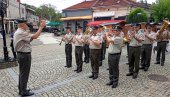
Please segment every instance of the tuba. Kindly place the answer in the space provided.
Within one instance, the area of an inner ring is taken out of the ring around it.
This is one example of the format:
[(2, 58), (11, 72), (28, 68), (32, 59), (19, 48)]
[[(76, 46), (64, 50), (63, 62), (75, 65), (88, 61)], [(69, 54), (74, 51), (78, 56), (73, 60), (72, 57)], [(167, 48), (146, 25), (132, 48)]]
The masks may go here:
[(84, 33), (84, 35), (88, 35), (92, 30), (89, 25), (87, 28), (86, 26), (86, 29)]
[(170, 23), (169, 21), (165, 20), (163, 22), (163, 26), (161, 28), (158, 32), (158, 35), (161, 35), (163, 31), (167, 28)]

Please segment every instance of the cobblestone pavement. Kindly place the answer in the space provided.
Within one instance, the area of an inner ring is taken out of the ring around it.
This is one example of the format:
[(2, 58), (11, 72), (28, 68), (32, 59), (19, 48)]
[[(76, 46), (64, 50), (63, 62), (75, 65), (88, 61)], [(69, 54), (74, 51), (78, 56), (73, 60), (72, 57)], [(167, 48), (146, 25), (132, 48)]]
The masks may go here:
[[(169, 61), (170, 54), (167, 53), (165, 66), (161, 67), (163, 66), (153, 64), (155, 60), (155, 56), (153, 53), (152, 58), (151, 66), (148, 72), (140, 71), (137, 79), (133, 79), (130, 77), (125, 76), (128, 71), (128, 65), (124, 64), (127, 63), (126, 50), (124, 46), (119, 66), (120, 70), (120, 74), (119, 85), (115, 90), (110, 87), (105, 85), (109, 80), (108, 72), (106, 69), (108, 68), (107, 61), (107, 55), (102, 67), (100, 69), (99, 78), (96, 80), (89, 79), (88, 76), (91, 75), (91, 69), (90, 64), (83, 64), (83, 71), (78, 74), (73, 71), (76, 68), (74, 54), (74, 48), (73, 51), (73, 67), (68, 69), (64, 67), (65, 63), (64, 43), (60, 46), (58, 45), (60, 38), (53, 37), (51, 44), (50, 42), (46, 43), (40, 39), (33, 41), (33, 49), (32, 56), (33, 58), (31, 71), (28, 85), (30, 89), (31, 89), (35, 92), (35, 96), (31, 97), (170, 97), (170, 59)], [(18, 82), (18, 67), (11, 68), (0, 70), (0, 97), (19, 97), (18, 94), (17, 84)], [(49, 41), (50, 39), (49, 34), (47, 34)], [(58, 42), (54, 42), (55, 38)], [(2, 49), (0, 49), (0, 52), (2, 52)]]

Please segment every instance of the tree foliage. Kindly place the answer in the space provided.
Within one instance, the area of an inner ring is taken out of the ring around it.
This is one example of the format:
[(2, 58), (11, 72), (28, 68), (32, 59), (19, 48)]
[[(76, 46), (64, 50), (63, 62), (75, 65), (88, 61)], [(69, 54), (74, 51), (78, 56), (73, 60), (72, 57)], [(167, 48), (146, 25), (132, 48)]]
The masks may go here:
[(141, 8), (137, 8), (133, 10), (132, 10), (128, 16), (127, 19), (128, 23), (133, 23), (146, 22), (148, 21), (148, 17), (146, 12)]
[(151, 11), (155, 20), (157, 21), (161, 21), (165, 18), (169, 18), (170, 20), (170, 5), (169, 7), (170, 3), (170, 0), (157, 0), (156, 3), (152, 4), (151, 9)]
[(36, 13), (39, 17), (49, 19), (47, 20), (55, 21), (59, 21), (61, 17), (61, 13), (58, 12), (60, 11), (56, 11), (55, 8), (52, 7), (47, 5), (42, 5), (36, 9)]

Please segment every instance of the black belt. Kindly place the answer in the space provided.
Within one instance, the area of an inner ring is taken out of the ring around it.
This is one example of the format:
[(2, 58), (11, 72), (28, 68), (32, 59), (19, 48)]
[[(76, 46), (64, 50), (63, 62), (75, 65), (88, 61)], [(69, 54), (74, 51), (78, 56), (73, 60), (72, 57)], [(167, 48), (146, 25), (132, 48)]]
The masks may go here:
[(31, 52), (16, 52), (19, 54), (31, 54)]
[(118, 55), (122, 53), (115, 53), (113, 54), (109, 54), (112, 55)]
[(166, 42), (167, 43), (169, 41), (161, 41), (157, 43)]
[(149, 45), (149, 46), (153, 44), (142, 44), (145, 45)]
[(67, 45), (72, 45), (70, 44), (64, 44)]
[(138, 48), (142, 46), (128, 46), (134, 48)]
[(82, 46), (74, 46), (77, 47), (84, 47)]

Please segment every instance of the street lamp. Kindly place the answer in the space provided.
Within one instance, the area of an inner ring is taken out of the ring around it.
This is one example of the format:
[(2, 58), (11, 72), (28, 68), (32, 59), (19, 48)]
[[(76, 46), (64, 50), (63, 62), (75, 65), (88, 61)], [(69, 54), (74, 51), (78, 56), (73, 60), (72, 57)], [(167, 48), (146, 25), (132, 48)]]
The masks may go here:
[(6, 9), (8, 4), (6, 3), (8, 3), (7, 0), (1, 0), (0, 3), (0, 10), (1, 20), (2, 30), (1, 28), (3, 39), (3, 45), (4, 57), (4, 61), (8, 61), (9, 60), (7, 48), (6, 41), (6, 39), (4, 27), (4, 14), (6, 13)]

